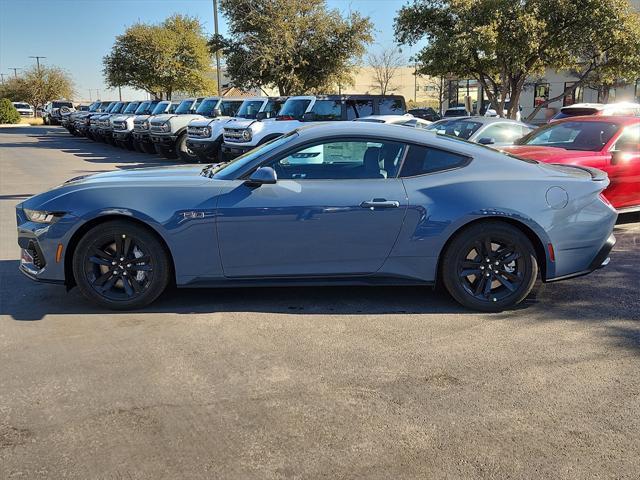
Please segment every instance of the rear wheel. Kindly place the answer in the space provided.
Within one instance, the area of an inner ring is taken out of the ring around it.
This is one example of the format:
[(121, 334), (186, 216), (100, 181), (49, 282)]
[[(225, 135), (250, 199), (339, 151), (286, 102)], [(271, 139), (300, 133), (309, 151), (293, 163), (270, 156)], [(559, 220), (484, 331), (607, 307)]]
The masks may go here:
[(526, 298), (534, 286), (538, 272), (538, 267), (534, 248), (524, 233), (514, 226), (501, 222), (482, 222), (465, 229), (454, 238), (444, 254), (442, 262), (442, 278), (446, 288), (453, 298), (464, 306), (472, 309), (490, 312), (497, 312), (516, 305)]
[(85, 234), (78, 244), (73, 257), (73, 271), (76, 282), (83, 295), (90, 300), (102, 306), (113, 309), (131, 309), (144, 307), (154, 301), (165, 289), (169, 282), (170, 274), (170, 265), (168, 256), (158, 238), (145, 228), (127, 221), (110, 221), (95, 227)]

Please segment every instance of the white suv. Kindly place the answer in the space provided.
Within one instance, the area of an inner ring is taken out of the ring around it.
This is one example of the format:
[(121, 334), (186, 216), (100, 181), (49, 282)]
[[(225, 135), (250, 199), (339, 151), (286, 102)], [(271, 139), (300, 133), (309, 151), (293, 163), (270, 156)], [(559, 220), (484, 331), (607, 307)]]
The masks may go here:
[(248, 151), (264, 143), (312, 122), (337, 121), (345, 121), (372, 115), (402, 115), (406, 113), (405, 97), (392, 95), (388, 96), (374, 95), (323, 95), (321, 96), (299, 96), (289, 97), (280, 110), (277, 116), (272, 119), (235, 119), (227, 122), (224, 126), (222, 151), (225, 157), (235, 157)]
[(221, 149), (223, 138), (223, 130), (225, 125), (234, 120), (250, 120), (274, 118), (287, 98), (281, 97), (251, 97), (244, 100), (234, 115), (224, 116), (229, 112), (221, 111), (222, 115), (212, 119), (208, 118), (190, 121), (188, 128), (187, 147), (199, 157), (200, 161), (222, 161)]

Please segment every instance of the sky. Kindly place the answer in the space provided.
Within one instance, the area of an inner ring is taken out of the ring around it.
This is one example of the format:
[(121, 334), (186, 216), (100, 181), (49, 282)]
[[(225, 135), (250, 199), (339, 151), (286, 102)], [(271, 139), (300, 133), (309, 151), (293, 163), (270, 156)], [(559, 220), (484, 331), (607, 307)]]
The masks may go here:
[[(70, 73), (75, 83), (77, 100), (96, 100), (97, 88), (101, 99), (117, 98), (117, 91), (107, 91), (102, 74), (102, 58), (110, 51), (116, 36), (124, 32), (127, 27), (139, 21), (147, 23), (158, 23), (174, 13), (188, 14), (199, 18), (208, 34), (213, 32), (213, 13), (212, 0), (0, 0), (0, 71), (6, 78), (13, 73), (12, 67), (27, 68), (36, 62), (28, 56), (44, 56), (43, 64), (61, 67)], [(393, 22), (396, 12), (409, 0), (327, 0), (328, 7), (337, 9), (346, 14), (350, 11), (358, 11), (372, 20), (375, 30), (375, 43), (369, 46), (369, 52), (393, 46)], [(140, 99), (141, 93), (131, 89), (123, 88), (123, 100)], [(225, 35), (227, 31), (225, 18), (221, 16), (219, 20), (220, 33)], [(414, 51), (405, 47), (402, 52), (409, 58)]]

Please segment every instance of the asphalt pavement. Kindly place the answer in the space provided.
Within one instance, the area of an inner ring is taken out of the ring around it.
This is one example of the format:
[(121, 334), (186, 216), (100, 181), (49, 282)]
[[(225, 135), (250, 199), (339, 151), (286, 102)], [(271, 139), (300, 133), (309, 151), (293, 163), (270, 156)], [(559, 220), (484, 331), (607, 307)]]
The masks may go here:
[(480, 314), (462, 309), (444, 293), (424, 288), (290, 288), (171, 290), (149, 308), (134, 313), (103, 311), (87, 303), (75, 289), (67, 293), (63, 287), (36, 284), (19, 274), (14, 207), (20, 201), (75, 176), (93, 172), (168, 164), (166, 160), (73, 137), (60, 127), (0, 128), (0, 477), (4, 479), (162, 479), (193, 478), (222, 479), (508, 479), (640, 478), (640, 216), (624, 216), (616, 228), (617, 242), (609, 267), (585, 277), (539, 287), (520, 309), (498, 314)]

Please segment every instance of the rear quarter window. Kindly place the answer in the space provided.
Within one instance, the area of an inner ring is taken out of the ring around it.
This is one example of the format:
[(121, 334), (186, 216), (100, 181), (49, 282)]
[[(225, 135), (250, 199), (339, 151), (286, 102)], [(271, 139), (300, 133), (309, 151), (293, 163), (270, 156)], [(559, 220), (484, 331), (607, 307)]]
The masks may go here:
[(414, 145), (411, 145), (408, 152), (401, 169), (400, 177), (410, 177), (433, 173), (462, 167), (466, 165), (470, 162), (470, 158), (466, 156), (434, 148)]

